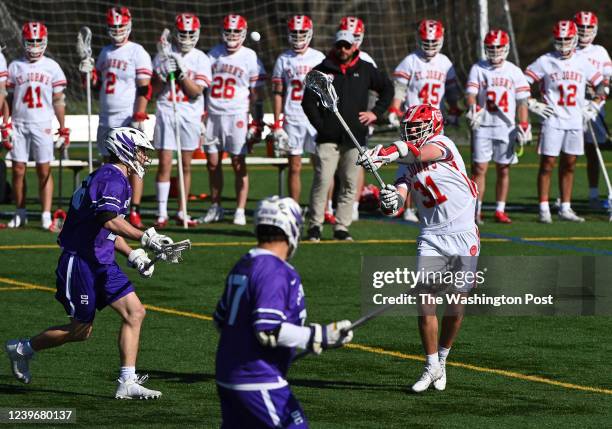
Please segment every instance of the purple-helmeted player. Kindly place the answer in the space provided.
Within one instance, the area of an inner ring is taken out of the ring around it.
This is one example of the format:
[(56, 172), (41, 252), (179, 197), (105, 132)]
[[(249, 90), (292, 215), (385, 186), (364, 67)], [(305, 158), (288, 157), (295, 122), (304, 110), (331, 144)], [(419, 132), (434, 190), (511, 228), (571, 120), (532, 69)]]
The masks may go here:
[(140, 241), (142, 247), (158, 254), (165, 245), (172, 244), (171, 238), (159, 234), (152, 228), (143, 232), (129, 224), (124, 218), (128, 211), (132, 191), (129, 182), (130, 173), (143, 178), (148, 160), (146, 151), (154, 149), (142, 131), (129, 127), (111, 128), (105, 139), (105, 146), (111, 154), (110, 161), (88, 176), (72, 196), (69, 212), (58, 241), (62, 249), (56, 272), (56, 298), (64, 307), (70, 319), (70, 324), (51, 327), (30, 339), (18, 339), (6, 341), (5, 349), (12, 365), (13, 374), (22, 383), (31, 383), (29, 361), (38, 351), (59, 346), (69, 342), (87, 340), (91, 335), (96, 311), (108, 306), (114, 309), (122, 318), (119, 340), (121, 368), (115, 397), (119, 399), (148, 399), (161, 397), (161, 392), (145, 388), (142, 384), (147, 378), (136, 375), (135, 369), (141, 325), (145, 316), (145, 309), (135, 292), (134, 287), (115, 260), (115, 250), (128, 257), (128, 264), (137, 269), (144, 278), (152, 277), (154, 266), (143, 248), (132, 250), (124, 238)]
[(323, 326), (317, 323), (304, 326), (306, 315), (305, 298), (300, 276), (288, 261), (296, 252), (302, 224), (301, 209), (293, 199), (274, 196), (260, 201), (255, 216), (255, 229), (258, 245), (241, 258), (228, 275), (224, 292), (217, 305), (214, 320), (221, 334), (216, 359), (216, 379), (221, 405), (223, 429), (262, 428), (307, 428), (308, 424), (300, 404), (293, 395), (285, 378), (296, 348), (307, 349), (319, 355), (323, 349), (339, 347), (351, 341), (353, 336), (352, 331), (344, 332), (352, 324), (348, 319)]

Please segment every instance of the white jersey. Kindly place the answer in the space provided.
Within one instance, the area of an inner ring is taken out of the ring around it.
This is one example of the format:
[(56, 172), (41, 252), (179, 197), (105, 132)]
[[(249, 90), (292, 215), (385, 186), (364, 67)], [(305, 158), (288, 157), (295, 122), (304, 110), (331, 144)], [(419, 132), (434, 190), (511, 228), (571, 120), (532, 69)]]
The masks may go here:
[[(209, 87), (212, 77), (210, 60), (206, 54), (198, 49), (194, 48), (182, 56), (183, 61), (187, 69), (187, 76), (195, 83), (205, 88)], [(198, 96), (197, 98), (191, 99), (184, 94), (181, 89), (181, 85), (176, 83), (176, 105), (177, 113), (184, 121), (200, 123), (204, 108), (204, 96)], [(162, 90), (157, 97), (157, 109), (162, 113), (173, 114), (173, 107), (171, 89), (169, 82), (164, 85)], [(153, 64), (154, 71), (159, 75), (162, 61), (162, 57), (159, 53), (154, 59)], [(181, 53), (173, 46), (172, 48), (175, 53)]]
[(585, 56), (589, 62), (595, 66), (605, 78), (610, 78), (612, 75), (612, 61), (607, 50), (603, 46), (599, 45), (590, 44), (582, 49), (577, 49), (576, 54), (578, 55)]
[(302, 109), (301, 103), (303, 96), (304, 88), (303, 84), (306, 74), (314, 67), (322, 62), (325, 56), (322, 52), (309, 47), (304, 53), (300, 54), (292, 50), (288, 50), (282, 53), (277, 59), (273, 70), (272, 79), (272, 83), (282, 83), (286, 91), (285, 95), (284, 110), (285, 120), (291, 123), (298, 124), (308, 120)]
[(375, 68), (378, 68), (376, 63), (372, 57), (367, 53), (363, 51), (360, 50), (359, 53), (359, 58), (364, 61), (371, 63)]
[(541, 123), (559, 129), (583, 129), (582, 108), (585, 102), (585, 91), (587, 82), (596, 87), (602, 80), (602, 74), (582, 55), (573, 55), (564, 61), (556, 51), (545, 54), (540, 57), (525, 70), (526, 77), (529, 83), (539, 82), (544, 102), (554, 108), (555, 114)]
[(44, 55), (39, 61), (31, 62), (24, 58), (12, 61), (8, 69), (8, 80), (7, 87), (13, 93), (12, 110), (12, 120), (16, 123), (38, 123), (49, 122), (53, 119), (54, 111), (52, 102), (53, 94), (63, 92), (67, 84), (66, 78), (58, 63)]
[(407, 164), (405, 174), (396, 181), (396, 186), (403, 187), (411, 192), (418, 210), (422, 234), (447, 234), (474, 230), (476, 201), (478, 193), (476, 184), (468, 177), (463, 160), (455, 144), (447, 136), (439, 135), (429, 140), (426, 144), (432, 144), (442, 149), (443, 153), (441, 160), (430, 162), (418, 162)]
[(444, 96), (447, 82), (455, 82), (456, 78), (456, 74), (453, 66), (449, 59), (443, 54), (439, 53), (428, 62), (420, 51), (415, 51), (406, 56), (396, 68), (393, 74), (395, 80), (407, 86), (407, 93), (404, 102), (404, 109), (406, 110), (411, 106), (419, 104), (430, 104), (437, 108), (440, 108), (440, 103)]
[(483, 127), (504, 127), (499, 132), (506, 135), (515, 125), (516, 102), (530, 97), (530, 88), (526, 78), (520, 68), (510, 62), (506, 61), (499, 67), (492, 66), (489, 61), (483, 60), (473, 65), (470, 70), (465, 92), (476, 96), (477, 104), (485, 109), (481, 125)]
[(242, 46), (237, 52), (229, 53), (224, 44), (218, 44), (208, 54), (211, 61), (212, 81), (208, 96), (208, 111), (213, 114), (236, 114), (247, 113), (249, 109), (249, 99), (250, 89), (264, 84), (266, 76), (263, 64), (258, 60), (257, 55), (252, 49)]
[(6, 82), (8, 77), (8, 72), (6, 59), (0, 50), (0, 83), (2, 82)]
[(140, 44), (129, 41), (121, 46), (108, 45), (103, 48), (96, 62), (96, 68), (101, 82), (100, 97), (100, 113), (104, 115), (121, 112), (132, 111), (136, 100), (137, 80), (151, 79), (152, 73), (151, 57)]

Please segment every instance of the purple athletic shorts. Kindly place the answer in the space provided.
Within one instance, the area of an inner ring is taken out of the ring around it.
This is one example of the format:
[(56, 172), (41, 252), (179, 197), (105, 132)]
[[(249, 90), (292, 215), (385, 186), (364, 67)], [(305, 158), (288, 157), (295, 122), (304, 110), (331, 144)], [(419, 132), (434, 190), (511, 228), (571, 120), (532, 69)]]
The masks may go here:
[(94, 320), (96, 309), (101, 310), (124, 296), (134, 291), (134, 286), (116, 263), (105, 265), (91, 263), (75, 255), (64, 251), (60, 257), (56, 271), (56, 298), (64, 307), (70, 317), (82, 323), (90, 323)]
[(221, 429), (253, 429), (276, 428), (307, 429), (308, 423), (300, 405), (288, 386), (274, 389), (269, 389), (242, 391), (230, 389), (217, 385), (221, 405), (222, 421)]

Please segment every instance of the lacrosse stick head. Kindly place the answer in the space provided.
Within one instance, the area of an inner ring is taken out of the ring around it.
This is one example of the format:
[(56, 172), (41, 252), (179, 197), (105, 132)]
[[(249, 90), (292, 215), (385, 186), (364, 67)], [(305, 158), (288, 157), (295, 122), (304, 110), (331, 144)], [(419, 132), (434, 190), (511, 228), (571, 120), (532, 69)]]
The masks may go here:
[(188, 239), (166, 245), (161, 250), (157, 255), (158, 256), (165, 261), (169, 263), (177, 263), (181, 262), (183, 258), (182, 253), (183, 252), (191, 249), (191, 241)]
[(158, 42), (157, 43), (157, 51), (158, 53), (166, 56), (166, 57), (170, 54), (171, 50), (170, 35), (170, 30), (167, 28), (165, 28), (162, 33)]
[(306, 76), (304, 82), (307, 88), (316, 93), (324, 107), (333, 111), (337, 111), (338, 96), (332, 83), (333, 82), (333, 78), (317, 70), (311, 70)]
[(91, 43), (92, 33), (88, 26), (83, 26), (79, 31), (77, 37), (77, 46), (76, 44), (77, 53), (81, 59), (91, 58), (92, 54)]

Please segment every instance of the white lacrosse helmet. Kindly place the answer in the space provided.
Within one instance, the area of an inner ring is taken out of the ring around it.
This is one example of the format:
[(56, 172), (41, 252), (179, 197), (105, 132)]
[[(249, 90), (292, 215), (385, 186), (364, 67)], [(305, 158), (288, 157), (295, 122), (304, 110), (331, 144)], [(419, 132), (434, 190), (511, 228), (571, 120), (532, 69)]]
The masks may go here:
[(176, 30), (175, 37), (182, 53), (187, 53), (196, 46), (200, 35), (200, 21), (198, 17), (190, 13), (182, 13), (177, 15), (175, 21), (175, 26)]
[(128, 40), (132, 26), (132, 21), (131, 14), (128, 8), (124, 7), (115, 7), (108, 9), (106, 18), (107, 22), (107, 28), (109, 37), (111, 38), (114, 44), (118, 46), (123, 44)]
[(292, 258), (296, 252), (303, 224), (300, 205), (290, 197), (281, 198), (278, 196), (271, 196), (260, 201), (255, 212), (255, 230), (260, 225), (264, 225), (275, 226), (282, 230), (287, 238), (290, 250), (289, 251), (288, 259)]
[(235, 52), (240, 49), (246, 38), (247, 32), (247, 21), (241, 15), (228, 15), (224, 18), (222, 32), (222, 38), (228, 52)]
[[(121, 162), (132, 170), (141, 178), (144, 176), (146, 167), (150, 164), (150, 160), (146, 154), (146, 150), (154, 150), (154, 148), (143, 131), (129, 127), (117, 127), (110, 130), (105, 139), (104, 145), (107, 150), (118, 158)], [(141, 151), (145, 152), (142, 154), (138, 153)]]
[(26, 57), (31, 61), (36, 61), (43, 56), (47, 46), (48, 34), (47, 27), (40, 22), (26, 22), (22, 28), (22, 39)]

